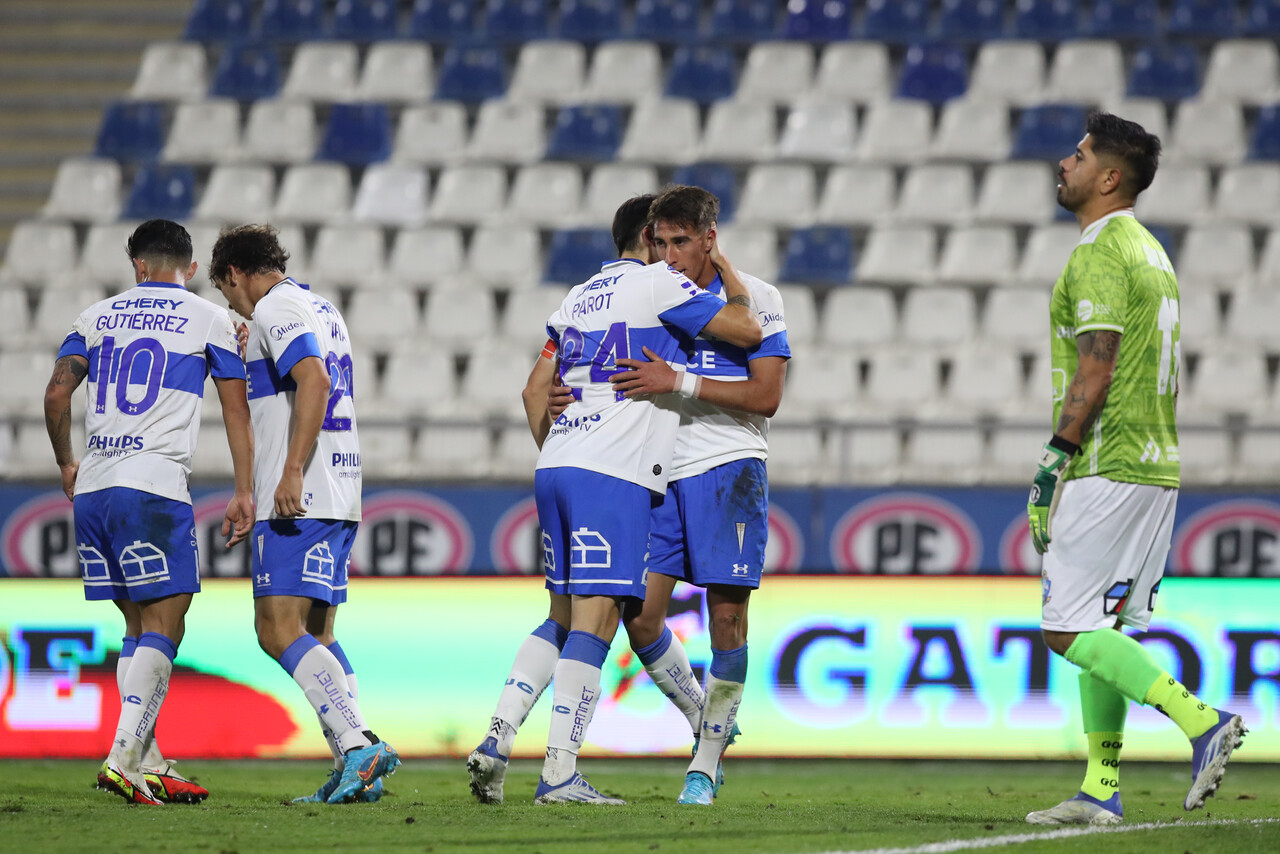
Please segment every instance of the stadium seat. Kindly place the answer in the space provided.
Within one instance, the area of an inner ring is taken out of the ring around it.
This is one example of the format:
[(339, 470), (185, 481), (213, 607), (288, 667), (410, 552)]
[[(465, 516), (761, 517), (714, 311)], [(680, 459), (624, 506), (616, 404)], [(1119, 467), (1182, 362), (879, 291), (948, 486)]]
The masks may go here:
[(1121, 96), (1125, 89), (1124, 63), (1120, 47), (1115, 41), (1087, 40), (1067, 41), (1059, 45), (1049, 70), (1044, 96), (1047, 101), (1074, 104), (1096, 104)]
[(462, 104), (451, 102), (438, 102), (406, 108), (401, 114), (397, 128), (393, 152), (393, 159), (400, 162), (418, 163), (435, 166), (447, 164), (460, 159), (466, 147), (467, 133), (466, 109)]
[(783, 282), (821, 286), (836, 286), (849, 284), (853, 266), (853, 247), (852, 236), (848, 229), (832, 226), (822, 226), (792, 231), (788, 240), (779, 277)]
[(869, 372), (864, 391), (866, 402), (884, 416), (903, 415), (912, 416), (938, 397), (939, 368), (936, 356), (928, 350), (900, 346), (878, 349), (869, 354)]
[(856, 273), (856, 281), (889, 284), (915, 284), (931, 282), (934, 276), (937, 244), (933, 228), (922, 225), (889, 226), (881, 225), (873, 228), (861, 253)]
[[(423, 333), (417, 294), (410, 291), (390, 289), (354, 291), (344, 316), (352, 341), (372, 349), (385, 351), (394, 348), (399, 342), (412, 341)], [(402, 390), (391, 385), (388, 390), (394, 393)]]
[(517, 348), (526, 350), (532, 355), (541, 347), (547, 338), (545, 325), (541, 326), (560, 306), (568, 292), (566, 288), (549, 285), (534, 287), (511, 292), (505, 307), (500, 333), (501, 339)]
[(1184, 284), (1180, 282), (1179, 301), (1180, 345), (1184, 360), (1188, 353), (1200, 353), (1209, 349), (1217, 349), (1220, 345), (1222, 331), (1221, 312), (1221, 299), (1218, 291), (1195, 283)]
[(987, 41), (979, 47), (969, 82), (969, 97), (976, 99), (989, 99), (1021, 106), (1040, 103), (1046, 71), (1045, 51), (1038, 42), (1026, 40)]
[(356, 221), (404, 228), (420, 226), (425, 220), (428, 197), (428, 176), (423, 168), (411, 165), (379, 163), (364, 170), (353, 204), (352, 213)]
[(1019, 117), (1011, 157), (1017, 159), (1050, 160), (1057, 161), (1072, 153), (1083, 136), (1086, 120), (1086, 112), (1082, 107), (1071, 105), (1048, 104), (1025, 109)]
[(546, 157), (550, 160), (564, 160), (584, 162), (596, 162), (613, 160), (620, 145), (622, 134), (622, 117), (618, 107), (611, 105), (581, 105), (563, 107), (559, 110), (551, 138), (547, 146)]
[(771, 425), (781, 425), (787, 434), (800, 430), (813, 429), (814, 422), (827, 419), (845, 418), (855, 414), (855, 402), (858, 395), (858, 374), (854, 356), (846, 352), (833, 352), (824, 349), (810, 352), (804, 360), (795, 359), (789, 364), (786, 385), (786, 405), (781, 407), (771, 420), (770, 443), (770, 468), (778, 465), (772, 455), (772, 445), (776, 435)]
[(246, 159), (270, 163), (297, 163), (312, 160), (317, 146), (317, 134), (314, 110), (310, 103), (285, 101), (274, 99), (265, 99), (254, 102), (250, 108), (243, 136), (242, 149)]
[(1257, 226), (1265, 226), (1280, 222), (1280, 164), (1268, 163), (1248, 163), (1225, 168), (1220, 176), (1215, 199), (1215, 207), (1219, 220), (1242, 222)]
[(44, 284), (71, 269), (77, 256), (75, 230), (70, 224), (59, 222), (21, 221), (15, 227), (10, 237), (3, 265), (0, 269), (0, 281), (22, 285)]
[(397, 38), (397, 13), (395, 0), (336, 0), (332, 25), (334, 39), (362, 42), (371, 42)]
[(421, 476), (421, 471), (414, 458), (411, 428), (401, 423), (391, 424), (376, 423), (360, 427), (360, 450), (363, 475), (371, 479), (395, 481), (401, 481)]
[[(475, 343), (490, 340), (496, 328), (493, 292), (485, 288), (472, 287), (451, 291), (446, 295), (431, 293), (427, 299), (423, 340), (444, 346), (456, 352), (464, 350)], [(518, 395), (511, 392), (521, 386), (510, 386), (505, 393), (518, 400)], [(521, 365), (527, 371), (527, 356), (533, 354), (527, 354)]]
[[(431, 479), (447, 479), (451, 478), (471, 480), (487, 476), (490, 472), (493, 456), (491, 432), (485, 425), (473, 424), (456, 426), (431, 423), (425, 426), (420, 431), (417, 444), (417, 455), (421, 462), (423, 474)], [(449, 409), (455, 407), (453, 401), (448, 399)], [(437, 401), (433, 409), (442, 410)]]
[(899, 428), (885, 425), (863, 426), (856, 431), (849, 431), (839, 434), (839, 441), (833, 436), (835, 447), (828, 450), (833, 459), (840, 459), (844, 464), (841, 468), (841, 476), (845, 479), (857, 483), (880, 484), (895, 482), (899, 477), (903, 442)]
[(937, 347), (962, 345), (976, 340), (976, 306), (973, 292), (967, 288), (937, 287), (916, 287), (908, 290), (903, 305), (901, 327), (905, 343)]
[[(717, 242), (740, 270), (768, 282), (775, 282), (780, 268), (777, 231), (771, 226), (731, 225), (719, 225), (717, 232)], [(725, 219), (722, 213), (721, 222)]]
[(106, 109), (95, 143), (95, 156), (120, 161), (134, 161), (145, 162), (153, 160), (159, 155), (163, 147), (165, 137), (163, 108), (158, 102), (120, 101), (110, 104)]
[(850, 39), (853, 13), (851, 0), (794, 0), (788, 3), (782, 33), (784, 39), (814, 42), (828, 42)]
[(1147, 223), (1146, 227), (1149, 232), (1165, 250), (1170, 261), (1176, 267), (1179, 261), (1178, 253), (1179, 249), (1173, 230), (1167, 226)]
[(722, 225), (733, 221), (737, 214), (739, 195), (736, 175), (732, 167), (721, 163), (709, 163), (705, 162), (678, 167), (672, 178), (673, 183), (702, 187), (715, 195), (720, 202), (720, 214), (719, 221)]
[(933, 160), (960, 160), (976, 162), (1002, 161), (1007, 158), (1011, 145), (1009, 110), (1005, 104), (994, 100), (975, 100), (965, 97), (945, 104), (931, 150)]
[(1234, 479), (1239, 482), (1266, 485), (1275, 483), (1280, 476), (1280, 431), (1247, 431), (1241, 435), (1239, 450), (1240, 463), (1234, 473)]
[(929, 11), (929, 4), (923, 0), (868, 0), (862, 26), (861, 37), (870, 41), (877, 41), (895, 45), (915, 44), (926, 40)]
[(1167, 34), (1171, 37), (1209, 39), (1227, 39), (1235, 37), (1239, 31), (1238, 11), (1236, 3), (1224, 3), (1219, 0), (1174, 0), (1167, 22)]
[(1125, 97), (1125, 98), (1105, 103), (1103, 108), (1108, 112), (1139, 124), (1147, 131), (1167, 143), (1169, 135), (1166, 106), (1163, 101), (1150, 97)]
[(474, 231), (467, 256), (468, 276), (487, 286), (508, 290), (536, 286), (541, 269), (539, 233), (535, 227), (504, 223), (500, 225), (481, 225)]
[(468, 160), (512, 164), (523, 164), (540, 160), (546, 147), (544, 110), (540, 104), (505, 98), (488, 100), (481, 104), (466, 154)]
[(940, 282), (977, 286), (1003, 283), (1012, 279), (1017, 268), (1017, 243), (1014, 229), (1004, 225), (981, 225), (952, 228), (945, 239), (939, 263), (938, 278)]
[(893, 296), (889, 289), (869, 287), (851, 287), (832, 291), (827, 297), (820, 323), (821, 339), (827, 348), (866, 350), (895, 342), (899, 334)]
[(1237, 291), (1233, 298), (1233, 303), (1225, 325), (1225, 337), (1232, 342), (1259, 346), (1272, 351), (1275, 346), (1275, 319), (1280, 316), (1280, 290), (1272, 286)]
[(1037, 351), (1043, 346), (1043, 327), (1049, 317), (1050, 305), (1050, 292), (1043, 288), (1033, 289), (997, 286), (988, 293), (978, 338), (984, 342), (1027, 351)]
[(205, 50), (202, 45), (190, 42), (152, 42), (145, 47), (137, 76), (130, 90), (130, 98), (142, 100), (175, 101), (203, 98), (207, 88), (207, 66)]
[(736, 92), (735, 97), (747, 101), (755, 100), (780, 105), (785, 105), (807, 92), (812, 84), (815, 64), (814, 48), (810, 45), (794, 41), (760, 42), (749, 49)]
[(325, 4), (319, 0), (264, 0), (258, 22), (257, 34), (262, 40), (272, 42), (298, 43), (326, 39), (329, 34), (325, 25)]
[(865, 226), (874, 224), (893, 212), (895, 206), (896, 180), (892, 167), (876, 165), (841, 165), (833, 168), (828, 174), (815, 215), (815, 222), (851, 226)]
[[(31, 320), (27, 294), (21, 288), (11, 287), (0, 287), (0, 353), (7, 351), (21, 351)], [(3, 441), (3, 431), (6, 427), (0, 427), (0, 442)], [(12, 380), (6, 377), (6, 389)], [(120, 247), (116, 246), (116, 252), (120, 254)]]
[(982, 431), (975, 427), (960, 427), (917, 425), (910, 431), (904, 454), (903, 478), (910, 482), (966, 485), (977, 483), (984, 471), (985, 445)]
[(493, 477), (515, 480), (526, 480), (536, 468), (540, 450), (532, 439), (526, 426), (517, 424), (505, 427), (498, 432), (497, 440), (491, 463), (491, 471)]
[(704, 160), (748, 163), (771, 160), (775, 149), (775, 135), (776, 113), (772, 105), (762, 101), (748, 101), (729, 99), (714, 103), (709, 110), (700, 152), (700, 159)]
[(786, 227), (800, 227), (812, 223), (817, 200), (817, 189), (814, 169), (805, 164), (758, 163), (750, 168), (744, 183), (741, 197), (735, 216), (736, 220), (745, 224), (767, 224)]
[(1233, 164), (1242, 160), (1246, 152), (1245, 126), (1243, 112), (1239, 105), (1228, 101), (1193, 99), (1180, 102), (1175, 113), (1168, 145), (1164, 153), (1169, 161), (1215, 165)]
[(625, 161), (637, 161), (664, 165), (685, 164), (695, 159), (701, 134), (698, 106), (688, 99), (662, 98), (642, 101), (634, 107), (618, 153), (618, 159)]
[(707, 33), (709, 40), (733, 44), (752, 44), (773, 38), (777, 35), (777, 5), (771, 0), (715, 0)]
[(1124, 40), (1151, 40), (1160, 37), (1160, 10), (1157, 0), (1097, 0), (1089, 10), (1083, 31), (1092, 38)]
[[(467, 368), (460, 385), (458, 403), (461, 410), (483, 416), (498, 416), (510, 420), (524, 420), (525, 415), (520, 395), (513, 392), (523, 387), (528, 375), (530, 363), (535, 354), (503, 345), (499, 342), (471, 351)], [(534, 445), (525, 428), (525, 441), (530, 445)]]
[(1078, 9), (1076, 0), (1023, 0), (1016, 5), (1013, 34), (1015, 38), (1054, 42), (1075, 37), (1080, 34), (1080, 23)]
[(427, 226), (415, 228), (402, 228), (395, 233), (388, 265), (388, 272), (393, 280), (410, 286), (431, 285), (455, 277), (463, 268), (464, 253), (462, 236), (459, 229), (446, 226)]
[(498, 44), (515, 45), (549, 36), (548, 5), (545, 0), (489, 0), (484, 12), (483, 35), (486, 40)]
[(1266, 357), (1259, 350), (1242, 346), (1234, 346), (1202, 354), (1190, 384), (1185, 378), (1181, 379), (1178, 406), (1180, 420), (1184, 414), (1190, 424), (1219, 421), (1223, 415), (1246, 415), (1263, 411), (1267, 401)]
[[(589, 216), (583, 210), (583, 181), (581, 168), (575, 164), (548, 162), (540, 162), (521, 167), (514, 178), (506, 208), (506, 215), (516, 221), (546, 228), (562, 227), (575, 224), (579, 216)], [(592, 223), (607, 226), (611, 223), (613, 211), (610, 209), (608, 220)]]
[(944, 0), (934, 35), (938, 40), (951, 43), (980, 43), (1001, 39), (1004, 35), (1004, 3), (991, 0)]
[(1249, 149), (1249, 158), (1257, 160), (1280, 160), (1280, 106), (1269, 106), (1259, 111)]
[(914, 45), (907, 49), (897, 91), (897, 97), (923, 100), (932, 104), (938, 105), (963, 95), (967, 87), (967, 61), (961, 49), (953, 45)]
[(357, 225), (325, 225), (318, 230), (314, 250), (311, 255), (308, 271), (314, 279), (314, 283), (325, 287), (342, 286), (378, 286), (384, 269), (385, 248), (381, 228), (375, 225), (361, 224)]
[(574, 285), (585, 281), (600, 270), (601, 265), (616, 257), (616, 251), (608, 229), (560, 229), (553, 232), (547, 257), (547, 267), (544, 277), (545, 281)]
[(313, 101), (321, 103), (349, 101), (353, 99), (358, 75), (359, 60), (356, 45), (350, 42), (310, 42), (300, 45), (294, 53), (292, 62), (281, 93), (284, 98)]
[(243, 102), (247, 102), (275, 96), (280, 87), (280, 71), (278, 55), (273, 48), (264, 45), (233, 42), (224, 46), (215, 70), (210, 95), (217, 97), (227, 97)]
[(791, 428), (771, 431), (769, 438), (769, 477), (771, 482), (786, 485), (807, 486), (812, 484), (834, 482), (837, 473), (825, 452), (821, 428), (798, 426)]
[(560, 38), (587, 44), (591, 44), (623, 37), (622, 16), (622, 4), (617, 0), (563, 0), (559, 5), (558, 34)]
[(868, 104), (888, 99), (892, 86), (890, 57), (887, 46), (880, 43), (859, 41), (829, 44), (823, 48), (813, 86), (813, 96), (835, 100), (843, 100), (858, 104)]
[(1135, 205), (1135, 212), (1143, 223), (1159, 223), (1169, 225), (1189, 225), (1203, 220), (1211, 210), (1210, 201), (1210, 177), (1208, 167), (1201, 165), (1185, 165), (1173, 163), (1160, 167), (1156, 179), (1148, 189), (1140, 195)]
[(379, 343), (389, 345), (382, 385), (382, 395), (392, 416), (437, 416), (448, 415), (456, 394), (454, 356), (445, 349), (429, 343), (422, 343), (423, 339), (398, 339), (378, 338)]
[(167, 140), (160, 158), (165, 161), (188, 163), (212, 163), (234, 158), (240, 150), (240, 110), (236, 101), (218, 98), (177, 104)]
[(617, 41), (603, 44), (596, 48), (583, 92), (583, 100), (605, 103), (630, 103), (658, 97), (662, 90), (662, 60), (656, 44), (637, 41)]
[[(1036, 458), (1043, 448), (1044, 442), (1044, 427), (1029, 427), (998, 423), (991, 436), (989, 459), (991, 467), (989, 481), (999, 483), (1020, 483), (1026, 479), (1027, 460)], [(1044, 394), (1047, 400), (1047, 388)]]
[(475, 30), (475, 11), (478, 5), (474, 0), (414, 0), (410, 17), (408, 34), (411, 39), (423, 40), (435, 44), (446, 44), (469, 38)]
[(776, 287), (782, 300), (788, 338), (793, 347), (798, 345), (802, 348), (816, 340), (817, 332), (817, 312), (814, 291), (809, 286), (783, 284)]
[(333, 162), (315, 162), (290, 166), (284, 173), (275, 207), (274, 216), (278, 220), (310, 224), (318, 224), (344, 218), (349, 211), (351, 203), (351, 175), (346, 166)]
[(603, 163), (592, 168), (580, 208), (582, 223), (594, 227), (609, 227), (618, 206), (635, 195), (657, 192), (660, 186), (657, 170), (648, 165), (620, 163)]
[(188, 18), (183, 37), (189, 40), (206, 42), (219, 41), (229, 41), (248, 37), (252, 19), (252, 5), (250, 0), (197, 0)]
[[(70, 331), (77, 316), (84, 308), (104, 298), (102, 286), (77, 284), (64, 290), (43, 292), (34, 313), (28, 341), (44, 363), (43, 375), (40, 379), (39, 391), (42, 391), (49, 378), (52, 356)], [(129, 285), (134, 284), (126, 266), (126, 274), (122, 279)], [(0, 374), (5, 376), (6, 386), (14, 380), (9, 374)], [(26, 410), (27, 414), (40, 410), (38, 402), (36, 407)], [(39, 392), (34, 397), (39, 401)], [(15, 387), (23, 387), (16, 382)]]
[(1053, 167), (1046, 163), (1020, 161), (993, 163), (986, 171), (974, 210), (974, 217), (977, 221), (1023, 225), (1044, 223), (1053, 219), (1056, 203), (1056, 180)]
[(1128, 95), (1133, 96), (1157, 98), (1166, 101), (1175, 101), (1192, 97), (1198, 93), (1200, 87), (1198, 58), (1194, 47), (1188, 44), (1176, 43), (1148, 44), (1139, 48), (1134, 57), (1128, 87)]
[(586, 50), (582, 45), (571, 42), (555, 40), (540, 40), (524, 44), (520, 49), (507, 95), (511, 100), (550, 104), (573, 103), (581, 98), (586, 68)]
[[(131, 271), (125, 256), (125, 246), (130, 235), (136, 227), (136, 221), (93, 224), (88, 230), (75, 275), (76, 281), (82, 284), (117, 284), (132, 282)], [(203, 268), (208, 256), (195, 255)]]
[(1275, 38), (1280, 35), (1280, 3), (1275, 0), (1250, 0), (1243, 22), (1242, 31), (1244, 35), (1263, 38)]
[(490, 165), (446, 166), (437, 180), (428, 218), (434, 221), (473, 225), (480, 223), (503, 209), (507, 192), (507, 177), (504, 167)]
[(95, 222), (112, 221), (119, 215), (122, 178), (120, 165), (113, 159), (95, 158), (68, 158), (59, 163), (48, 201), (42, 210), (43, 217)]
[(732, 96), (736, 87), (734, 55), (726, 48), (698, 46), (682, 46), (677, 48), (671, 62), (665, 92), (666, 96), (686, 98), (702, 104), (706, 104)]
[(195, 212), (196, 219), (222, 223), (262, 222), (269, 219), (275, 194), (276, 184), (272, 170), (267, 166), (222, 164), (214, 167)]
[(1080, 239), (1080, 230), (1076, 224), (1057, 223), (1033, 227), (1024, 251), (1018, 274), (1018, 284), (1039, 288), (1052, 285), (1057, 280)]
[(967, 220), (972, 213), (975, 193), (973, 171), (968, 165), (928, 163), (911, 168), (904, 182), (894, 218), (904, 221), (943, 224), (952, 224)]
[(439, 100), (449, 100), (467, 103), (475, 103), (488, 99), (502, 96), (506, 88), (506, 72), (503, 56), (496, 48), (477, 46), (450, 46), (442, 58), (435, 97)]
[(391, 126), (387, 107), (383, 104), (362, 103), (358, 104), (336, 104), (331, 107), (327, 124), (316, 155), (318, 159), (332, 161), (351, 166), (364, 166), (387, 159), (391, 152)]
[(795, 102), (789, 111), (777, 148), (778, 156), (783, 159), (832, 163), (848, 160), (852, 157), (856, 132), (856, 115), (852, 103), (807, 98)]
[(911, 164), (927, 159), (933, 119), (931, 106), (923, 101), (888, 100), (871, 105), (866, 114), (858, 147), (858, 156), (865, 161), (901, 164)]
[(426, 45), (402, 42), (382, 42), (373, 45), (368, 52), (355, 93), (356, 99), (368, 102), (407, 103), (421, 102), (429, 99), (434, 91), (434, 82), (431, 53)]
[(178, 221), (187, 219), (194, 205), (195, 175), (190, 166), (175, 164), (142, 166), (136, 174), (122, 214), (125, 218), (137, 220), (160, 218)]
[(1247, 39), (1243, 40), (1227, 40), (1216, 42), (1212, 47), (1202, 89), (1202, 97), (1209, 99), (1229, 99), (1252, 105), (1265, 105), (1280, 100), (1280, 53), (1274, 40)]
[(633, 27), (634, 38), (660, 44), (677, 44), (696, 40), (699, 20), (698, 0), (638, 0), (635, 5)]
[(1231, 447), (1231, 437), (1225, 430), (1180, 429), (1178, 433), (1179, 463), (1180, 480), (1194, 484), (1219, 485), (1226, 482), (1233, 470)]

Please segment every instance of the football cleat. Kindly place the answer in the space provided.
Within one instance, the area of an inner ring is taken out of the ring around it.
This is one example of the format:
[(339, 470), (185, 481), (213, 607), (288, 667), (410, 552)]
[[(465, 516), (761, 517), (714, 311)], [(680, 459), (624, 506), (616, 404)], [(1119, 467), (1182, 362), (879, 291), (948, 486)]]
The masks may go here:
[(394, 749), (382, 740), (370, 746), (349, 751), (345, 757), (345, 765), (338, 783), (327, 799), (327, 803), (332, 804), (351, 802), (359, 800), (361, 792), (379, 778), (393, 774), (400, 764), (399, 756)]
[(694, 771), (686, 774), (684, 786), (677, 800), (677, 804), (694, 805), (712, 805), (715, 795), (715, 787), (711, 779), (705, 773)]
[(1226, 765), (1233, 751), (1241, 746), (1244, 735), (1247, 731), (1240, 716), (1216, 709), (1219, 717), (1218, 723), (1200, 736), (1192, 740), (1193, 755), (1192, 762), (1192, 785), (1184, 801), (1184, 809), (1190, 811), (1203, 806), (1206, 798), (1212, 796), (1218, 788), (1225, 773)]
[(583, 803), (601, 805), (625, 805), (626, 801), (606, 796), (597, 790), (579, 773), (575, 772), (571, 778), (563, 783), (553, 786), (540, 779), (535, 793), (534, 804), (567, 803)]
[(1030, 812), (1026, 817), (1026, 822), (1031, 824), (1048, 825), (1082, 824), (1087, 825), (1108, 825), (1121, 823), (1123, 816), (1123, 810), (1119, 791), (1105, 801), (1101, 801), (1079, 791), (1074, 797), (1046, 810)]
[(330, 776), (322, 786), (314, 793), (310, 795), (297, 797), (292, 800), (293, 803), (327, 803), (329, 797), (337, 787), (341, 779), (342, 773), (340, 769), (335, 768), (331, 772)]
[(148, 786), (144, 781), (140, 772), (131, 776), (108, 761), (101, 766), (98, 776), (99, 787), (122, 796), (128, 803), (153, 806), (161, 806), (163, 802), (153, 796)]
[(166, 761), (161, 767), (143, 770), (143, 777), (154, 797), (163, 802), (178, 803), (198, 803), (206, 799), (209, 793), (205, 788), (186, 778), (175, 770), (172, 762)]
[(466, 766), (470, 776), (470, 788), (472, 793), (481, 804), (502, 804), (504, 796), (503, 787), (509, 758), (498, 753), (496, 738), (488, 737), (470, 754)]
[[(713, 785), (713, 796), (718, 796), (718, 793), (725, 781), (722, 758), (717, 764), (715, 779)], [(736, 720), (727, 740), (725, 742), (721, 755), (723, 757), (724, 752), (727, 748), (735, 743), (738, 736), (742, 734)], [(700, 735), (695, 733), (692, 755), (696, 756), (700, 743)]]
[(383, 778), (379, 777), (362, 789), (356, 799), (358, 802), (371, 803), (379, 801), (382, 797), (384, 793), (384, 783)]

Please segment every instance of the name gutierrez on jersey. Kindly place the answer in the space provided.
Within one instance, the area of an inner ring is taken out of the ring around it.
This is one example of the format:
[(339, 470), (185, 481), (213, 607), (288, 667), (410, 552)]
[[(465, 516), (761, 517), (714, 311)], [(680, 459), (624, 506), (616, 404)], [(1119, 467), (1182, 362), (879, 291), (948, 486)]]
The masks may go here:
[[(162, 331), (176, 333), (182, 333), (190, 318), (142, 311), (124, 314), (105, 314), (98, 317), (96, 323), (96, 330), (109, 330), (124, 329), (144, 331)], [(177, 310), (183, 303), (179, 300), (149, 298), (140, 298), (115, 300), (110, 306), (113, 311), (122, 312), (132, 308), (165, 311)]]

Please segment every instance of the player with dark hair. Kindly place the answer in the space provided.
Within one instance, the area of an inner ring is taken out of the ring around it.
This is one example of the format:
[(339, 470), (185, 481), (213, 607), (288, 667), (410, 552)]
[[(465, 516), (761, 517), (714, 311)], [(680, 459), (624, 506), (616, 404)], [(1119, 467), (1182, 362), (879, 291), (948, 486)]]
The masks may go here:
[[(126, 628), (116, 672), (122, 703), (111, 752), (98, 773), (98, 784), (133, 803), (155, 805), (167, 801), (199, 802), (209, 795), (206, 789), (183, 777), (164, 760), (155, 741), (155, 723), (168, 689), (173, 660), (184, 633), (184, 617), (200, 584), (194, 519), (188, 483), (197, 439), (206, 377), (214, 377), (234, 466), (235, 488), (221, 528), (229, 547), (247, 538), (253, 519), (253, 448), (243, 364), (238, 356), (235, 330), (227, 312), (184, 288), (195, 271), (190, 236), (180, 224), (154, 219), (136, 227), (125, 246), (137, 284), (132, 290), (93, 304), (81, 312), (61, 347), (44, 399), (45, 419), (66, 496), (73, 501), (76, 541), (87, 600), (111, 599), (124, 616)], [(87, 448), (83, 462), (76, 460), (70, 440), (72, 394), (86, 377), (89, 383), (86, 420)]]
[(400, 762), (395, 751), (369, 729), (360, 710), (355, 672), (333, 633), (338, 605), (346, 601), (350, 555), (361, 514), (361, 468), (354, 402), (352, 348), (345, 322), (335, 306), (286, 275), (287, 252), (280, 246), (275, 228), (252, 224), (222, 232), (213, 249), (209, 277), (235, 311), (251, 320), (245, 354), (257, 455), (255, 465), (257, 508), (252, 560), (256, 631), (260, 646), (292, 676), (315, 709), (334, 756), (334, 771), (316, 793), (297, 801), (337, 803), (378, 800), (382, 791), (381, 777), (393, 773)]
[(1134, 201), (1154, 178), (1161, 148), (1159, 140), (1138, 125), (1109, 114), (1094, 113), (1075, 152), (1059, 163), (1057, 199), (1079, 221), (1082, 235), (1053, 291), (1050, 310), (1055, 430), (1042, 454), (1027, 506), (1032, 543), (1043, 556), (1042, 632), (1050, 649), (1079, 666), (1082, 714), (1090, 758), (1079, 794), (1053, 807), (1026, 816), (1033, 824), (1114, 824), (1123, 819), (1118, 768), (1129, 701), (1153, 706), (1175, 721), (1192, 743), (1192, 785), (1183, 803), (1186, 810), (1197, 809), (1218, 788), (1232, 751), (1241, 744), (1245, 728), (1241, 717), (1207, 706), (1158, 665), (1148, 651), (1119, 629), (1125, 625), (1144, 631), (1150, 621), (1170, 544), (1179, 484), (1179, 453), (1175, 417), (1180, 355), (1179, 288), (1171, 263), (1159, 242), (1133, 216)]

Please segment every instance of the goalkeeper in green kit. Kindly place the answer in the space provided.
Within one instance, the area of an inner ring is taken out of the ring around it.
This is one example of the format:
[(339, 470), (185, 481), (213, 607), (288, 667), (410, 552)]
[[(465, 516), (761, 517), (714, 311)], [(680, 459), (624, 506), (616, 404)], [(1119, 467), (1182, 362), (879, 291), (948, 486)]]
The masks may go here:
[(1133, 203), (1155, 176), (1161, 142), (1138, 125), (1109, 114), (1094, 113), (1075, 152), (1059, 163), (1057, 201), (1078, 218), (1082, 235), (1053, 291), (1050, 308), (1055, 430), (1044, 449), (1027, 504), (1031, 536), (1043, 562), (1042, 634), (1050, 648), (1081, 668), (1079, 678), (1083, 724), (1089, 746), (1088, 768), (1077, 796), (1026, 818), (1032, 824), (1114, 824), (1123, 819), (1119, 785), (1119, 759), (1129, 701), (1155, 706), (1182, 729), (1192, 746), (1192, 784), (1183, 804), (1186, 811), (1201, 807), (1219, 786), (1228, 761), (1246, 731), (1241, 717), (1205, 705), (1161, 667), (1139, 643), (1119, 630), (1124, 625), (1144, 631), (1150, 621), (1170, 544), (1179, 482), (1179, 453), (1175, 419), (1179, 358), (1179, 287), (1162, 245), (1133, 217)]

